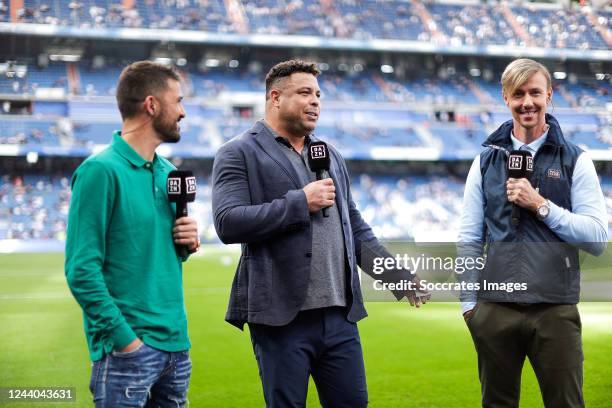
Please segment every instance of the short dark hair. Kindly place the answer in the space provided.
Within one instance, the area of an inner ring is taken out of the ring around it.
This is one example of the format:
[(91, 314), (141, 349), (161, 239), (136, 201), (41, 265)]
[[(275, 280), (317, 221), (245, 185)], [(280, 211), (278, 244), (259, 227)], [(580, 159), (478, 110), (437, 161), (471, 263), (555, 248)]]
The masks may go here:
[(269, 93), (273, 86), (283, 79), (295, 73), (300, 72), (312, 74), (316, 77), (320, 74), (317, 64), (312, 62), (308, 62), (298, 59), (294, 59), (292, 60), (284, 61), (277, 64), (272, 67), (267, 74), (265, 82), (266, 84), (266, 100), (269, 96)]
[(116, 93), (116, 97), (119, 110), (123, 119), (133, 118), (138, 112), (140, 105), (148, 95), (156, 95), (168, 89), (167, 79), (172, 79), (180, 82), (180, 77), (177, 71), (172, 67), (149, 61), (139, 61), (131, 64), (124, 68), (120, 75)]

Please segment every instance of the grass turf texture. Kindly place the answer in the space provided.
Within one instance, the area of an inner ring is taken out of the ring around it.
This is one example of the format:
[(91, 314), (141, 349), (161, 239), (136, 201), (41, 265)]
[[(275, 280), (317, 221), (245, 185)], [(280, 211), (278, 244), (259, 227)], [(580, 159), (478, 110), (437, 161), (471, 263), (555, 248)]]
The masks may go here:
[[(371, 407), (478, 407), (480, 399), (475, 350), (456, 303), (431, 303), (419, 310), (412, 309), (405, 303), (368, 303), (369, 317), (359, 323), (364, 352)], [(76, 387), (77, 403), (0, 403), (2, 407), (87, 407), (92, 405), (88, 388), (90, 368), (82, 326), (80, 309), (69, 293), (64, 279), (62, 254), (14, 254), (0, 256), (0, 387)], [(189, 395), (192, 407), (260, 407), (264, 405), (257, 369), (248, 332), (241, 332), (224, 322), (223, 318), (237, 257), (203, 247), (204, 256), (191, 259), (185, 266), (185, 290), (192, 350), (193, 370)], [(585, 372), (584, 393), (588, 407), (609, 407), (612, 399), (612, 303), (584, 303), (580, 305), (583, 322), (583, 340), (585, 356)], [(521, 407), (542, 407), (536, 380), (527, 361), (524, 369)], [(309, 407), (319, 406), (315, 388), (311, 381), (308, 402)]]

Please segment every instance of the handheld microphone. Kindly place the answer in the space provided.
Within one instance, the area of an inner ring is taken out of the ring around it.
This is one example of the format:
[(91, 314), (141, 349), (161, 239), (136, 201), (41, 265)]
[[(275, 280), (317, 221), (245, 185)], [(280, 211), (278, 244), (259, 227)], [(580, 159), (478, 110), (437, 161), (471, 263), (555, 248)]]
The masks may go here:
[[(330, 160), (328, 148), (326, 143), (321, 141), (313, 142), (308, 146), (308, 160), (311, 171), (315, 172), (317, 181), (329, 177)], [(322, 209), (323, 217), (329, 217), (328, 208), (327, 207)]]
[[(175, 170), (168, 173), (167, 184), (167, 193), (170, 202), (176, 203), (176, 212), (175, 219), (188, 216), (188, 212), (187, 203), (195, 201), (196, 189), (196, 179), (191, 171), (179, 170)], [(177, 251), (180, 257), (186, 258), (189, 252), (188, 248), (184, 245), (175, 245)]]
[[(508, 178), (527, 178), (529, 181), (533, 170), (533, 157), (530, 152), (523, 150), (514, 150), (509, 153), (507, 164)], [(517, 205), (513, 203), (512, 210), (512, 215), (511, 217), (513, 225), (518, 225), (520, 221), (520, 209)]]

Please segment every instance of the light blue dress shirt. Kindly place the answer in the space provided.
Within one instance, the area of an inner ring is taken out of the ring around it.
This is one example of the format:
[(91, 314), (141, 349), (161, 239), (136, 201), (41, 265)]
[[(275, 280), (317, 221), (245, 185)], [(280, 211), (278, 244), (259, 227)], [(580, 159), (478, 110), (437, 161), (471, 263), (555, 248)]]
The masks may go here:
[[(582, 249), (594, 255), (601, 255), (606, 249), (608, 240), (607, 215), (604, 198), (594, 165), (590, 157), (584, 151), (577, 159), (572, 178), (571, 196), (572, 212), (549, 201), (550, 211), (544, 222), (558, 237), (569, 243), (573, 243)], [(482, 187), (482, 177), (480, 167), (480, 154), (473, 162), (467, 177), (464, 194), (463, 205), (458, 241), (464, 243), (484, 243), (483, 229), (484, 223), (484, 195)], [(535, 155), (547, 138), (547, 132), (531, 143), (526, 145), (511, 134), (513, 149), (518, 150), (526, 150)], [(473, 309), (476, 303), (472, 301), (465, 301), (461, 303), (462, 313)], [(478, 281), (478, 276), (472, 276), (473, 280)]]

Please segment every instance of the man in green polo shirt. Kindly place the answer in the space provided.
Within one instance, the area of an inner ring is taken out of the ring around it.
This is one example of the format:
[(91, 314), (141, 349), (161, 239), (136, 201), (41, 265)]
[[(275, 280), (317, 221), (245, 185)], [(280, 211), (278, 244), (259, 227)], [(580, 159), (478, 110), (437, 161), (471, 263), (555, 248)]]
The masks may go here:
[(182, 260), (175, 250), (175, 244), (185, 245), (194, 253), (199, 245), (196, 221), (186, 216), (175, 221), (173, 205), (169, 202), (166, 191), (167, 175), (175, 166), (155, 153), (155, 148), (164, 142), (176, 143), (180, 138), (179, 122), (184, 116), (179, 75), (171, 68), (145, 61), (128, 65), (121, 74), (117, 89), (117, 99), (123, 122), (121, 132), (116, 132), (109, 147), (84, 161), (72, 177), (73, 192), (68, 223), (65, 270), (69, 287), (83, 311), (85, 332), (91, 359), (93, 363), (90, 387), (96, 407), (181, 407), (185, 405), (191, 369), (188, 351), (190, 347), (182, 286)]

